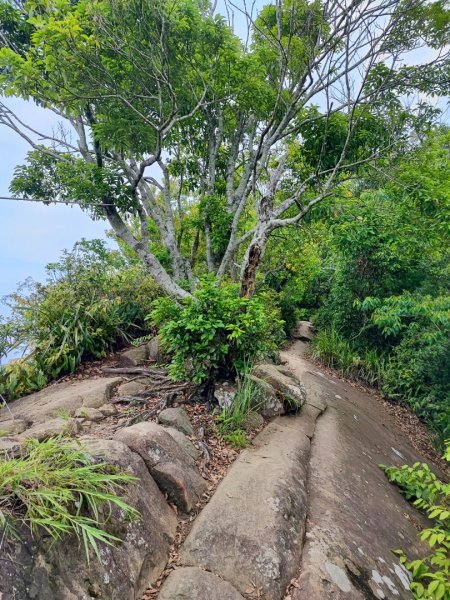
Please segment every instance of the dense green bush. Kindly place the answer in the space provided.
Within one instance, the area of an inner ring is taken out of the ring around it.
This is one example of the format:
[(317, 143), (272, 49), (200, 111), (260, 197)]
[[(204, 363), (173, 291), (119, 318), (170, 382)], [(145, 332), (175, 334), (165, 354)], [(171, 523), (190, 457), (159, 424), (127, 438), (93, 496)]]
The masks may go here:
[(361, 305), (362, 309), (370, 312), (371, 321), (386, 336), (395, 336), (399, 341), (392, 351), (384, 372), (383, 383), (383, 392), (392, 399), (405, 400), (422, 419), (434, 428), (442, 439), (447, 439), (450, 435), (450, 295), (433, 296), (405, 293), (383, 300), (368, 297)]
[(246, 364), (266, 356), (274, 355), (283, 338), (283, 323), (273, 295), (268, 293), (257, 295), (250, 299), (239, 297), (238, 286), (234, 284), (219, 284), (211, 278), (205, 278), (192, 299), (180, 306), (168, 298), (161, 298), (155, 301), (151, 317), (153, 324), (160, 327), (159, 333), (164, 347), (174, 357), (169, 367), (171, 376), (175, 379), (191, 379), (198, 384), (220, 375), (234, 375), (244, 369)]
[(431, 130), (421, 145), (412, 147), (406, 156), (389, 165), (389, 177), (385, 178), (382, 173), (362, 179), (357, 185), (350, 184), (342, 199), (331, 200), (326, 218), (331, 235), (325, 239), (320, 272), (310, 287), (309, 296), (315, 296), (314, 322), (321, 332), (315, 343), (315, 354), (351, 377), (358, 377), (380, 388), (386, 396), (396, 401), (405, 402), (437, 433), (441, 441), (450, 436), (450, 258), (448, 242), (448, 224), (450, 220), (450, 170), (443, 168), (450, 158), (450, 129), (442, 127)]
[[(416, 463), (411, 467), (405, 465), (400, 468), (381, 465), (390, 481), (398, 485), (407, 499), (413, 501), (415, 505), (426, 513), (433, 525), (420, 532), (421, 540), (427, 542), (430, 548), (430, 553), (421, 559), (409, 560), (403, 550), (395, 551), (401, 561), (412, 575), (410, 588), (413, 593), (415, 600), (450, 600), (450, 484), (442, 481), (432, 472), (427, 464)], [(450, 441), (447, 441), (446, 448), (443, 458), (450, 463)]]
[(43, 387), (48, 381), (75, 370), (82, 360), (100, 358), (120, 344), (149, 331), (144, 318), (150, 309), (152, 300), (158, 295), (158, 288), (137, 264), (129, 263), (117, 252), (108, 250), (100, 240), (77, 243), (71, 252), (64, 252), (61, 261), (47, 266), (48, 280), (45, 285), (31, 284), (8, 297), (7, 301), (12, 313), (10, 319), (0, 325), (0, 338), (4, 344), (0, 351), (5, 354), (14, 349), (22, 349), (25, 355), (24, 359), (9, 362), (0, 372), (0, 393), (7, 398), (11, 399)]

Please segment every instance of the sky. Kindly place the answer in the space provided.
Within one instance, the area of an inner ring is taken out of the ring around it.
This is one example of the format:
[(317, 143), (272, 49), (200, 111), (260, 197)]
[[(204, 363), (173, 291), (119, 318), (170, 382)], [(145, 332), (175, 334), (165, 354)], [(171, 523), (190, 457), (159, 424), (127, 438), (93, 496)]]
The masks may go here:
[[(45, 265), (56, 260), (63, 249), (72, 247), (76, 241), (82, 239), (104, 238), (108, 223), (101, 221), (93, 221), (77, 206), (52, 205), (48, 206), (26, 202), (0, 200), (0, 298), (14, 291), (19, 283), (30, 277), (41, 282), (45, 277)], [(0, 126), (0, 196), (11, 195), (8, 190), (15, 166), (22, 164), (29, 147), (27, 143), (6, 127)], [(59, 121), (54, 113), (37, 107), (33, 103), (15, 99), (3, 99), (4, 103), (10, 108), (23, 120), (39, 130), (50, 133)], [(408, 62), (413, 65), (430, 58), (429, 52), (423, 49), (416, 53), (411, 53)], [(233, 21), (237, 34), (243, 37), (245, 29), (245, 20), (237, 10)], [(219, 0), (218, 10), (224, 14), (223, 0)], [(6, 314), (6, 309), (0, 303), (0, 314)], [(256, 6), (261, 5), (261, 0), (256, 0)]]
[[(53, 205), (47, 206), (36, 203), (0, 200), (0, 297), (13, 292), (19, 283), (29, 277), (42, 282), (45, 278), (45, 265), (56, 260), (63, 249), (70, 248), (83, 237), (87, 239), (104, 238), (108, 223), (101, 221), (92, 221), (88, 215), (75, 206)], [(27, 143), (6, 127), (0, 126), (0, 196), (11, 196), (8, 190), (15, 166), (22, 164), (29, 147)], [(49, 134), (57, 123), (57, 117), (52, 113), (39, 108), (32, 103), (14, 99), (3, 99), (4, 103), (34, 128)], [(0, 314), (6, 314), (6, 309), (0, 304)]]

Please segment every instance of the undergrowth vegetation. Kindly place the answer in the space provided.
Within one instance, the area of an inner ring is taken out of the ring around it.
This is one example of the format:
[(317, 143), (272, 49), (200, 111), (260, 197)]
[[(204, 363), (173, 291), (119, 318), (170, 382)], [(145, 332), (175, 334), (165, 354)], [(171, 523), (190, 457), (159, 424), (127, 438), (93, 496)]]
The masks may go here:
[[(397, 485), (408, 500), (413, 501), (414, 505), (426, 513), (432, 524), (421, 532), (420, 539), (428, 544), (430, 551), (424, 558), (413, 560), (409, 559), (403, 550), (395, 551), (402, 563), (413, 576), (409, 586), (416, 600), (450, 600), (450, 484), (442, 481), (433, 473), (427, 464), (415, 463), (412, 467), (405, 465), (400, 468), (381, 466), (389, 480)], [(448, 440), (443, 458), (450, 463), (450, 440)]]
[(0, 461), (0, 528), (3, 532), (3, 537), (18, 536), (21, 526), (29, 527), (34, 534), (42, 530), (55, 541), (66, 535), (74, 534), (82, 543), (88, 562), (92, 551), (100, 560), (98, 541), (111, 545), (121, 540), (108, 531), (108, 520), (114, 506), (122, 511), (126, 520), (139, 519), (139, 514), (118, 495), (127, 484), (134, 482), (136, 478), (127, 473), (118, 472), (113, 466), (94, 461), (83, 448), (74, 441), (60, 436), (41, 442), (30, 440), (21, 456)]
[(67, 373), (73, 373), (82, 360), (100, 358), (121, 344), (129, 342), (132, 338), (149, 331), (144, 319), (159, 291), (152, 279), (145, 275), (139, 264), (128, 261), (116, 251), (108, 250), (103, 241), (96, 240), (89, 242), (83, 241), (77, 244), (71, 252), (64, 252), (60, 261), (47, 266), (47, 284), (30, 282), (5, 299), (11, 313), (10, 319), (0, 325), (0, 355), (13, 351), (21, 351), (24, 357), (9, 363), (0, 370), (0, 393), (7, 399), (12, 399), (43, 387), (50, 381)]
[(230, 283), (219, 284), (212, 278), (205, 278), (194, 294), (193, 300), (187, 299), (181, 307), (172, 298), (164, 297), (156, 300), (150, 316), (153, 325), (159, 327), (159, 333), (165, 350), (173, 356), (168, 369), (172, 377), (177, 380), (190, 379), (198, 384), (221, 376), (234, 376), (243, 371), (248, 363), (275, 355), (279, 344), (284, 340), (283, 321), (273, 293), (265, 292), (257, 294), (250, 299), (240, 297), (238, 286)]
[[(339, 200), (333, 201), (318, 211), (309, 228), (309, 250), (316, 258), (309, 258), (309, 264), (315, 264), (315, 275), (296, 303), (298, 308), (313, 320), (319, 331), (313, 344), (312, 354), (329, 366), (338, 369), (344, 376), (361, 380), (380, 389), (385, 396), (396, 402), (406, 403), (426, 423), (434, 430), (441, 445), (450, 435), (450, 309), (448, 225), (450, 221), (450, 171), (442, 166), (449, 162), (450, 134), (446, 127), (429, 131), (421, 147), (410, 151), (407, 156), (390, 165), (390, 179), (384, 178), (383, 173), (369, 174), (355, 186), (350, 186)], [(306, 234), (298, 233), (303, 241)], [(293, 275), (286, 278), (288, 283)]]
[(241, 448), (246, 447), (248, 442), (245, 431), (246, 420), (251, 413), (258, 410), (260, 402), (259, 399), (259, 389), (256, 383), (251, 380), (248, 376), (250, 371), (247, 366), (237, 380), (237, 389), (230, 405), (223, 408), (217, 419), (219, 433), (228, 441), (234, 445)]

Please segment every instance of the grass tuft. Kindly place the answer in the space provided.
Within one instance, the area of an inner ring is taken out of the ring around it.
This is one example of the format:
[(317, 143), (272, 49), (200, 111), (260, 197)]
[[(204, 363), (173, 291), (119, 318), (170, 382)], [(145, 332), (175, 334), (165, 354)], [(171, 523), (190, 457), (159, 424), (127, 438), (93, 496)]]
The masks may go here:
[(74, 534), (82, 541), (88, 562), (91, 549), (99, 559), (98, 541), (111, 545), (121, 540), (105, 530), (113, 506), (117, 507), (123, 511), (127, 519), (133, 520), (139, 518), (139, 513), (118, 495), (125, 485), (138, 479), (127, 473), (119, 472), (115, 467), (102, 463), (96, 463), (83, 447), (72, 440), (60, 436), (41, 442), (34, 440), (29, 441), (22, 456), (12, 458), (0, 463), (0, 528), (9, 532), (15, 531), (18, 524), (24, 524), (33, 530), (44, 529), (55, 542), (65, 535)]

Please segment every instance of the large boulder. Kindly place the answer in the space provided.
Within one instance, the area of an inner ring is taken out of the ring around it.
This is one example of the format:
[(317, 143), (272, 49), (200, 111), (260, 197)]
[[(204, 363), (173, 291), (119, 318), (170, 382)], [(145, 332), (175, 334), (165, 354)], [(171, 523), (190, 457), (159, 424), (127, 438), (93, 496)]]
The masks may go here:
[(121, 366), (126, 367), (131, 367), (140, 366), (144, 364), (148, 357), (147, 345), (143, 343), (143, 345), (136, 347), (131, 348), (121, 353), (119, 359)]
[(195, 567), (185, 567), (174, 570), (165, 581), (158, 596), (159, 600), (244, 600), (240, 593), (230, 584), (220, 579), (213, 574)]
[(277, 393), (278, 399), (282, 402), (285, 412), (291, 412), (299, 409), (304, 403), (306, 399), (306, 391), (303, 385), (293, 374), (290, 370), (285, 367), (267, 363), (262, 363), (254, 366), (251, 374), (264, 381), (271, 386)]
[(144, 391), (148, 388), (150, 384), (150, 380), (146, 377), (142, 377), (134, 380), (125, 382), (120, 385), (117, 390), (117, 396), (120, 397), (129, 396), (133, 396), (140, 393)]
[(117, 441), (98, 439), (83, 439), (86, 449), (95, 459), (107, 462), (138, 477), (139, 481), (124, 488), (123, 499), (140, 512), (140, 520), (131, 522), (124, 519), (123, 512), (116, 507), (104, 514), (108, 531), (123, 540), (114, 547), (99, 542), (100, 561), (92, 555), (89, 564), (86, 560), (82, 542), (71, 535), (52, 545), (47, 535), (38, 529), (33, 535), (25, 527), (20, 531), (21, 541), (6, 535), (2, 551), (5, 560), (0, 561), (0, 599), (11, 600), (15, 598), (35, 600), (87, 600), (91, 598), (101, 598), (111, 600), (139, 600), (148, 586), (156, 581), (166, 563), (177, 525), (176, 516), (147, 470), (143, 460), (126, 446)]
[(256, 390), (257, 402), (256, 408), (263, 418), (270, 419), (279, 416), (285, 413), (285, 409), (283, 404), (280, 400), (275, 389), (270, 384), (256, 376), (250, 374), (246, 377), (252, 381)]
[(268, 425), (253, 441), (252, 445), (239, 456), (209, 502), (196, 519), (192, 529), (181, 548), (180, 558), (183, 565), (199, 567), (218, 575), (230, 583), (242, 594), (248, 594), (250, 590), (260, 593), (257, 597), (266, 600), (281, 600), (290, 581), (297, 573), (300, 563), (307, 507), (307, 490), (306, 486), (310, 448), (310, 441), (305, 432), (305, 425), (301, 418), (280, 417)]
[(299, 321), (296, 326), (292, 332), (292, 338), (307, 342), (311, 342), (314, 336), (315, 329), (312, 323), (308, 321)]
[(172, 427), (165, 427), (165, 429), (169, 434), (183, 449), (192, 459), (196, 461), (199, 457), (200, 453), (199, 451), (185, 434), (184, 434), (179, 430)]
[(177, 408), (169, 408), (162, 410), (159, 414), (158, 419), (160, 423), (166, 426), (175, 428), (183, 433), (188, 436), (194, 436), (194, 430), (188, 416), (186, 412), (183, 408), (179, 407)]
[(194, 460), (189, 455), (162, 426), (152, 422), (143, 422), (118, 430), (114, 438), (124, 443), (143, 458), (152, 475), (159, 486), (182, 511), (189, 512), (193, 509), (207, 488), (205, 480), (201, 477)]
[(160, 336), (156, 336), (150, 340), (147, 344), (148, 359), (156, 363), (165, 363), (168, 358), (167, 354), (163, 351)]

